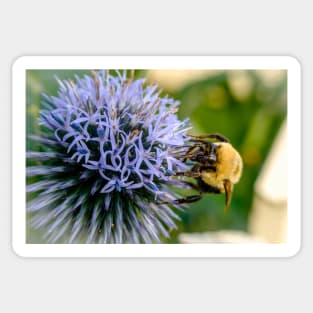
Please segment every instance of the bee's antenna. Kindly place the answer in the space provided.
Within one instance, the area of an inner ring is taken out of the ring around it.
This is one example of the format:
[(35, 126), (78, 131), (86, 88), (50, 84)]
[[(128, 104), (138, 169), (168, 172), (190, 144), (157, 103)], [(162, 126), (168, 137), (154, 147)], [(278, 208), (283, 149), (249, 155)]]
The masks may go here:
[(188, 135), (191, 137), (197, 139), (194, 141), (200, 141), (201, 143), (201, 139), (216, 139), (223, 142), (229, 142), (228, 138), (227, 138), (224, 136), (218, 133), (213, 133), (215, 134), (197, 135), (199, 136), (195, 135)]

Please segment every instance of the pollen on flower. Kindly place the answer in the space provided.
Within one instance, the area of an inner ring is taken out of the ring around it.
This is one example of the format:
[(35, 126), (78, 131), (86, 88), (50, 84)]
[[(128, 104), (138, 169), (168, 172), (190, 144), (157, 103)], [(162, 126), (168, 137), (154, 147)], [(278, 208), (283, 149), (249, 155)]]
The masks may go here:
[(178, 217), (171, 207), (164, 204), (157, 204), (156, 199), (160, 202), (173, 198), (174, 194), (168, 186), (172, 174), (185, 168), (185, 164), (175, 157), (175, 151), (184, 145), (190, 127), (187, 120), (180, 121), (176, 114), (179, 102), (167, 97), (160, 97), (160, 90), (157, 85), (145, 85), (145, 79), (133, 79), (133, 74), (127, 78), (127, 71), (117, 71), (111, 75), (108, 71), (93, 71), (91, 75), (66, 81), (58, 80), (59, 87), (57, 95), (44, 95), (39, 120), (42, 135), (29, 137), (40, 143), (41, 151), (27, 151), (27, 157), (36, 160), (38, 165), (27, 167), (27, 175), (36, 179), (29, 183), (26, 190), (33, 195), (27, 205), (33, 227), (43, 229), (45, 234), (42, 241), (54, 243), (146, 243), (159, 242), (161, 237), (168, 237), (170, 230), (176, 227), (175, 221)]

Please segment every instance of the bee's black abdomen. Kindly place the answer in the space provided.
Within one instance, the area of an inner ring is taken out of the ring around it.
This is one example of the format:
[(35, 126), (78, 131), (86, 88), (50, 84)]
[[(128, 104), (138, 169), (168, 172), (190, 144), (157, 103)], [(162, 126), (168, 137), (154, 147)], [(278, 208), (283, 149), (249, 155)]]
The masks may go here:
[(216, 172), (216, 166), (212, 165), (207, 165), (209, 166), (201, 166), (201, 170), (203, 171)]
[(199, 188), (202, 192), (207, 193), (214, 193), (218, 194), (222, 192), (217, 188), (207, 184), (200, 178), (197, 179)]

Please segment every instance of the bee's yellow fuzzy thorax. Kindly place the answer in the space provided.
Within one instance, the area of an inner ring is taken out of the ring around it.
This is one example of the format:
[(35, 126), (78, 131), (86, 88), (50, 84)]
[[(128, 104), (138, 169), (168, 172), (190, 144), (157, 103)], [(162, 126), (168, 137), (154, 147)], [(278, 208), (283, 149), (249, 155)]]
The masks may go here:
[(219, 188), (221, 192), (224, 192), (224, 180), (229, 180), (232, 184), (236, 184), (240, 179), (242, 171), (243, 165), (241, 157), (237, 151), (233, 147), (230, 143), (222, 142), (216, 143), (217, 147), (218, 145), (217, 152), (216, 172), (207, 171), (203, 171), (201, 174), (202, 180), (209, 185)]

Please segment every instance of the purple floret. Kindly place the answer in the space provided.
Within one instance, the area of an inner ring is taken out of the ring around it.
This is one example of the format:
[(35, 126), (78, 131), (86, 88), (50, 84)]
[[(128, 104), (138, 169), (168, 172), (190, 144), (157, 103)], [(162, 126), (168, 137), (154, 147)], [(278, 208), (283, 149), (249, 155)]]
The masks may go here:
[(75, 82), (58, 80), (59, 88), (57, 96), (44, 95), (39, 121), (42, 131), (41, 137), (31, 137), (40, 143), (45, 152), (30, 151), (26, 156), (38, 160), (42, 164), (28, 168), (28, 176), (37, 177), (37, 182), (28, 185), (27, 191), (36, 195), (28, 204), (28, 209), (32, 215), (32, 226), (46, 230), (45, 238), (47, 242), (90, 243), (142, 243), (159, 242), (161, 236), (168, 237), (171, 229), (175, 227), (174, 220), (179, 218), (166, 204), (156, 204), (173, 198), (174, 194), (168, 186), (170, 179), (169, 173), (184, 170), (185, 166), (176, 156), (175, 151), (182, 146), (187, 139), (187, 132), (190, 128), (187, 120), (180, 121), (176, 114), (179, 103), (170, 98), (160, 96), (161, 91), (157, 85), (145, 86), (145, 79), (134, 80), (127, 78), (127, 71), (116, 71), (114, 76), (107, 71), (99, 71), (83, 78), (76, 77)]

